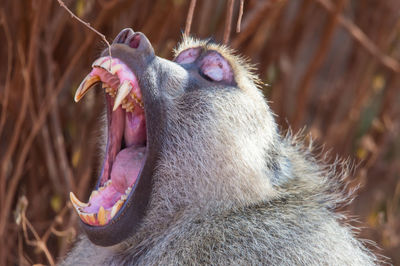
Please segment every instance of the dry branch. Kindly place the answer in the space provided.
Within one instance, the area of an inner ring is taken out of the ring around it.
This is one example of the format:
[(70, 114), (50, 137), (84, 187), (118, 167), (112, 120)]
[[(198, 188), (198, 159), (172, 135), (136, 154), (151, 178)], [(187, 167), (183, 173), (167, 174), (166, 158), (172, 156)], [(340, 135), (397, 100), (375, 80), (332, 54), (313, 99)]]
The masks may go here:
[[(62, 0), (57, 0), (61, 7), (63, 7), (71, 16), (73, 18), (77, 20), (88, 28), (102, 38), (102, 39), (106, 44), (108, 48), (109, 59), (110, 61), (112, 60), (111, 47), (110, 43), (107, 40), (104, 34), (103, 34), (98, 31), (88, 23), (84, 21), (77, 16), (66, 6)], [(111, 62), (109, 67), (111, 68)]]
[(251, 11), (247, 12), (245, 18), (243, 22), (243, 26), (240, 33), (233, 40), (231, 46), (235, 48), (237, 48), (245, 41), (252, 36), (257, 29), (266, 12), (273, 6), (272, 1), (260, 1), (256, 5)]
[(192, 24), (193, 16), (196, 4), (196, 0), (191, 0), (187, 16), (185, 27), (184, 35), (187, 36), (190, 34), (191, 24)]
[[(0, 122), (0, 136), (2, 136), (4, 126), (6, 119), (8, 101), (9, 101), (10, 86), (12, 66), (13, 54), (13, 47), (12, 43), (10, 30), (5, 15), (4, 10), (0, 10), (0, 25), (2, 25), (5, 33), (6, 42), (7, 46), (7, 70), (2, 98), (2, 104)], [(6, 176), (0, 173), (0, 206), (3, 206), (4, 202), (4, 197), (6, 189)]]
[(233, 10), (234, 0), (228, 0), (227, 3), (227, 12), (225, 22), (225, 27), (224, 31), (223, 42), (224, 44), (228, 44), (231, 32), (232, 20)]
[(241, 29), (241, 23), (243, 14), (244, 4), (244, 0), (240, 0), (239, 14), (238, 17), (237, 23), (236, 32), (239, 33)]

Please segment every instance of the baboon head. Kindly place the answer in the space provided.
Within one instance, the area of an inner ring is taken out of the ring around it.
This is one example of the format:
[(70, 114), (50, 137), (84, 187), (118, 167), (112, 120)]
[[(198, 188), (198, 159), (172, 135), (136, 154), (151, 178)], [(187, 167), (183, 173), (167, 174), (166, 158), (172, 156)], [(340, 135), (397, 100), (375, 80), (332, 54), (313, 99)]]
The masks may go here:
[(116, 38), (111, 47), (111, 58), (106, 50), (92, 65), (93, 69), (80, 85), (74, 98), (78, 102), (94, 84), (101, 83), (105, 92), (108, 135), (102, 171), (88, 203), (81, 203), (71, 192), (71, 200), (81, 219), (83, 228), (92, 242), (104, 246), (115, 245), (140, 232), (165, 226), (178, 215), (206, 213), (265, 199), (274, 195), (273, 167), (275, 150), (276, 128), (272, 115), (261, 93), (257, 87), (258, 82), (246, 61), (234, 55), (228, 48), (213, 43), (186, 38), (175, 51), (175, 59), (171, 61), (156, 56), (150, 43), (144, 34), (125, 29)]

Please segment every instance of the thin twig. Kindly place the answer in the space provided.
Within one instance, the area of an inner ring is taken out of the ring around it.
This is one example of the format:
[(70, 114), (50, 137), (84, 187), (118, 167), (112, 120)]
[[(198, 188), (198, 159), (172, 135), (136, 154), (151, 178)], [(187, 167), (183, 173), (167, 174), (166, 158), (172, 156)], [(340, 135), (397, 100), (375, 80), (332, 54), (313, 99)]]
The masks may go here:
[(6, 115), (6, 111), (8, 103), (8, 96), (10, 89), (11, 72), (12, 68), (13, 47), (12, 43), (11, 34), (9, 29), (4, 11), (5, 10), (0, 10), (0, 22), (3, 26), (4, 31), (7, 45), (7, 70), (4, 88), (4, 93), (2, 96), (2, 111), (0, 121), (0, 136), (1, 134), (4, 126)]
[(109, 42), (108, 42), (104, 34), (103, 34), (98, 31), (88, 23), (84, 21), (74, 14), (65, 4), (62, 0), (57, 0), (61, 7), (62, 7), (74, 18), (91, 30), (101, 37), (103, 41), (107, 44), (108, 48), (109, 57), (110, 63), (109, 67), (111, 68), (111, 59), (112, 61), (111, 46)]
[(194, 11), (196, 4), (196, 0), (191, 0), (190, 4), (186, 21), (185, 30), (184, 35), (187, 36), (190, 34), (190, 31), (193, 17)]
[(225, 22), (225, 28), (224, 32), (223, 41), (224, 44), (228, 44), (231, 31), (232, 17), (234, 0), (228, 0), (227, 5), (227, 14)]
[(238, 47), (250, 37), (257, 29), (261, 22), (265, 16), (265, 15), (273, 5), (274, 4), (270, 1), (260, 1), (253, 9), (246, 13), (246, 16), (243, 22), (243, 31), (235, 37), (232, 41), (231, 45), (234, 49)]
[[(28, 202), (27, 198), (24, 196), (20, 198), (18, 203), (19, 207), (19, 211), (18, 215), (20, 216), (23, 233), (24, 238), (26, 244), (31, 246), (36, 247), (43, 251), (50, 265), (55, 265), (55, 262), (53, 257), (47, 247), (46, 242), (42, 240), (32, 224), (30, 222), (26, 216), (26, 210), (28, 206)], [(36, 240), (30, 240), (28, 234), (28, 227), (31, 232), (35, 239)]]
[[(21, 102), (21, 107), (20, 114), (17, 119), (16, 125), (14, 129), (14, 136), (11, 140), (2, 162), (1, 166), (1, 170), (0, 174), (2, 179), (6, 177), (8, 164), (12, 155), (13, 155), (19, 140), (21, 134), (23, 123), (25, 119), (28, 106), (28, 102), (30, 99), (30, 77), (28, 69), (26, 66), (22, 45), (18, 44), (17, 48), (22, 67), (22, 76), (24, 80), (24, 85), (23, 96)], [(4, 237), (7, 221), (7, 217), (9, 210), (11, 207), (12, 198), (8, 198), (14, 195), (14, 191), (12, 189), (10, 192), (10, 186), (8, 186), (6, 195), (5, 200), (2, 206), (2, 210), (3, 212), (0, 221), (0, 237)], [(15, 180), (11, 178), (10, 184)], [(23, 169), (16, 169), (16, 171), (21, 170)]]
[[(4, 10), (1, 10), (0, 13), (1, 18), (0, 21), (4, 29), (7, 46), (8, 55), (7, 56), (7, 70), (4, 88), (4, 91), (2, 97), (2, 105), (0, 121), (0, 136), (1, 136), (4, 126), (6, 120), (7, 108), (9, 97), (12, 68), (13, 52), (13, 47), (11, 38), (11, 34), (7, 23), (5, 15)], [(6, 186), (6, 176), (0, 175), (0, 191), (1, 195), (0, 200), (0, 206), (3, 206), (5, 197), (4, 198)]]
[[(51, 127), (53, 130), (55, 136), (54, 140), (56, 154), (60, 163), (60, 169), (63, 174), (65, 180), (67, 191), (75, 190), (73, 175), (66, 153), (65, 143), (64, 136), (63, 136), (59, 119), (59, 113), (58, 102), (55, 102), (52, 112), (50, 112), (50, 116), (52, 124)], [(44, 44), (44, 48), (45, 56), (48, 67), (48, 71), (47, 92), (51, 91), (55, 84), (54, 75), (55, 77), (55, 64), (53, 60), (51, 46)]]
[[(367, 35), (356, 25), (351, 21), (345, 17), (339, 14), (338, 20), (339, 24), (340, 24), (351, 34), (353, 38), (365, 48), (369, 53), (375, 57), (386, 67), (397, 73), (400, 73), (400, 63), (392, 57), (385, 54), (379, 49), (371, 39), (369, 39)], [(335, 12), (334, 7), (331, 1), (327, 0), (316, 0), (316, 2), (320, 4), (324, 9), (331, 13)]]
[(240, 0), (239, 14), (238, 17), (236, 31), (238, 33), (240, 33), (241, 25), (242, 18), (243, 14), (244, 4), (244, 0)]
[(60, 231), (55, 228), (58, 223), (61, 223), (65, 215), (72, 209), (70, 203), (67, 203), (59, 213), (54, 218), (48, 229), (46, 231), (42, 236), (41, 238), (44, 243), (48, 243), (47, 242), (51, 234), (52, 233), (57, 236), (62, 237), (67, 235), (71, 233), (75, 235), (75, 230), (71, 227), (67, 227), (67, 229)]

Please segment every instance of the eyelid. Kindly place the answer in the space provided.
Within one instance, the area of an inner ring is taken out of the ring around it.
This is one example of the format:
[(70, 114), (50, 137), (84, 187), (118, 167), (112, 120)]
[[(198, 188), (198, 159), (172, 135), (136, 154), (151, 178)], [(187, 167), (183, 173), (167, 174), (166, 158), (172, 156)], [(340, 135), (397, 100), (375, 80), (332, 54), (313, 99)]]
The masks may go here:
[(228, 61), (220, 54), (216, 51), (209, 51), (200, 61), (200, 68), (199, 72), (211, 79), (213, 81), (220, 82), (218, 81), (233, 82), (233, 72), (231, 67)]
[(200, 47), (197, 47), (193, 48), (189, 48), (183, 51), (176, 57), (175, 62), (179, 63), (180, 64), (187, 64), (192, 63), (198, 59), (200, 55), (201, 51), (201, 49)]

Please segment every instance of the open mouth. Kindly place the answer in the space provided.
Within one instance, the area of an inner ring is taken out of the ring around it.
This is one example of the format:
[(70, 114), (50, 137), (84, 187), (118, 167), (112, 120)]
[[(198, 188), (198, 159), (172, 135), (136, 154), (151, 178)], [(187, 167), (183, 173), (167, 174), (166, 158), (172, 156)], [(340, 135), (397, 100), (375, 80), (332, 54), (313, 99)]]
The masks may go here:
[(71, 191), (70, 196), (71, 201), (79, 216), (84, 223), (94, 226), (103, 226), (109, 224), (123, 208), (133, 190), (146, 160), (147, 144), (146, 122), (141, 92), (136, 75), (118, 58), (101, 57), (92, 64), (93, 69), (81, 83), (75, 95), (75, 101), (79, 101), (95, 84), (101, 83), (105, 92), (108, 126), (108, 137), (105, 156), (103, 164), (103, 168), (95, 189), (92, 191), (88, 202), (84, 203), (78, 200)]

